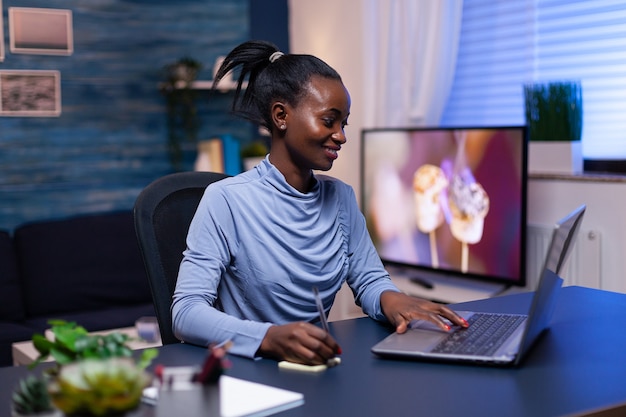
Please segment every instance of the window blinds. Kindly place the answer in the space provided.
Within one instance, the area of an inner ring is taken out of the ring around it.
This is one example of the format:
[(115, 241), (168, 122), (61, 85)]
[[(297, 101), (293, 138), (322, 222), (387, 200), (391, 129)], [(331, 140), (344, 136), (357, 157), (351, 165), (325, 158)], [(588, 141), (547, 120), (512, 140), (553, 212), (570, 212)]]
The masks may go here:
[(583, 89), (583, 153), (586, 159), (626, 159), (626, 3), (622, 0), (531, 0), (511, 2), (506, 0), (465, 0), (457, 66), (452, 91), (442, 118), (442, 125), (477, 125), (520, 124), (524, 122), (523, 84), (530, 82), (581, 80)]

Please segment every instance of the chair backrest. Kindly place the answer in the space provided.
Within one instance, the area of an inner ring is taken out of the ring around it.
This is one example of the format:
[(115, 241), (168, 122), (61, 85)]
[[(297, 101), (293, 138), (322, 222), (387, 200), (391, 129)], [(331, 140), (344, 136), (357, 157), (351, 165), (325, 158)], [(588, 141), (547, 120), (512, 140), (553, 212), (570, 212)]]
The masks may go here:
[(186, 238), (191, 221), (206, 187), (210, 184), (230, 176), (222, 173), (206, 172), (180, 172), (161, 177), (150, 184), (139, 194), (134, 207), (134, 223), (148, 277), (163, 344), (179, 343), (174, 334), (172, 328), (171, 305), (179, 268), (186, 245)]

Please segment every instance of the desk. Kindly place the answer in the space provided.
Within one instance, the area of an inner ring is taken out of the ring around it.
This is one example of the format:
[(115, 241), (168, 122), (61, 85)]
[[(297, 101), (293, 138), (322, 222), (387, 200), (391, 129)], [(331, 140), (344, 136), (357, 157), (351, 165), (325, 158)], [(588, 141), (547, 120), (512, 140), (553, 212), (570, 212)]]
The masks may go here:
[[(286, 416), (488, 416), (579, 416), (584, 414), (617, 416), (626, 413), (626, 335), (620, 322), (626, 315), (626, 295), (579, 287), (566, 287), (561, 292), (550, 330), (541, 338), (520, 368), (505, 369), (473, 366), (380, 359), (370, 353), (370, 347), (390, 333), (390, 329), (365, 317), (331, 323), (331, 330), (343, 348), (342, 364), (319, 374), (311, 374), (280, 370), (274, 360), (255, 361), (231, 356), (232, 366), (226, 373), (235, 377), (304, 393), (306, 404), (279, 414)], [(526, 312), (531, 298), (529, 294), (518, 294), (459, 304), (455, 307), (480, 311)], [(177, 344), (162, 346), (156, 362), (172, 365), (192, 365), (201, 363), (206, 350), (189, 345)], [(0, 368), (0, 412), (4, 412), (9, 401), (11, 388), (17, 379), (27, 372), (26, 367)], [(144, 406), (132, 415), (150, 416), (154, 414), (151, 408)], [(623, 407), (618, 410), (599, 412), (610, 407)], [(611, 363), (610, 357), (619, 358)]]

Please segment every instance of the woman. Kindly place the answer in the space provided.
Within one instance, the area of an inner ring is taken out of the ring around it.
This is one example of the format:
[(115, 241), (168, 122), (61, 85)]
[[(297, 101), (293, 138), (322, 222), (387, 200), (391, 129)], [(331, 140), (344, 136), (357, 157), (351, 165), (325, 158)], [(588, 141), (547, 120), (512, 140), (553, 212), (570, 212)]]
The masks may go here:
[(319, 318), (311, 287), (318, 287), (327, 314), (342, 283), (348, 282), (357, 303), (372, 319), (391, 322), (398, 332), (405, 332), (412, 319), (430, 320), (446, 331), (450, 328), (443, 317), (460, 326), (467, 326), (466, 322), (447, 307), (405, 295), (393, 285), (373, 246), (351, 187), (336, 179), (313, 172), (329, 170), (346, 140), (344, 131), (350, 111), (350, 97), (338, 73), (318, 58), (308, 55), (283, 54), (271, 43), (251, 40), (236, 47), (224, 60), (215, 77), (215, 84), (233, 69), (240, 68), (239, 87), (246, 76), (250, 79), (242, 97), (238, 89), (233, 104), (235, 113), (266, 128), (271, 133), (271, 149), (265, 160), (251, 170), (208, 186), (191, 225), (174, 295), (172, 311), (174, 332), (181, 340), (200, 345), (232, 341), (231, 353), (251, 357), (263, 356), (305, 364), (322, 364), (342, 351), (329, 333), (312, 324)]

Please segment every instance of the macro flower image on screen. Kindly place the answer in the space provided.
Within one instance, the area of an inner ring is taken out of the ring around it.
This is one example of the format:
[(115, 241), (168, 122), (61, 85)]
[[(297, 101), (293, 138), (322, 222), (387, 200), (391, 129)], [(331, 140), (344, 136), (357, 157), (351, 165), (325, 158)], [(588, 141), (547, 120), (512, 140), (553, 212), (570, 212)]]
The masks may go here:
[(453, 271), (496, 280), (517, 281), (523, 278), (525, 212), (526, 198), (526, 140), (524, 127), (500, 128), (379, 129), (365, 130), (362, 137), (362, 207), (370, 234), (383, 261), (438, 270)]

